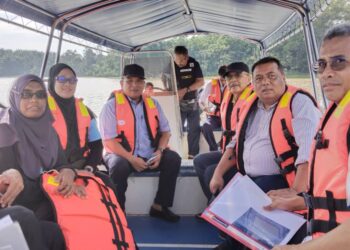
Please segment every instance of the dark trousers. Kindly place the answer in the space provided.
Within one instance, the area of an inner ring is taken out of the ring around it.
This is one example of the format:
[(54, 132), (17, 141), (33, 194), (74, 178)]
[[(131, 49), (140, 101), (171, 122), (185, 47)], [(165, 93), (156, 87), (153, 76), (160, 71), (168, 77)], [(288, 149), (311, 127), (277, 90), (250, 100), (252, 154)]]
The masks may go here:
[(8, 208), (0, 209), (0, 218), (9, 215), (13, 221), (17, 221), (20, 225), (28, 245), (31, 250), (65, 250), (65, 242), (61, 231), (59, 227), (56, 223), (45, 221), (39, 221), (36, 217), (32, 211), (24, 207), (18, 206), (14, 206)]
[[(214, 173), (215, 169), (219, 162), (222, 156), (222, 153), (218, 151), (213, 151), (215, 152), (210, 152), (201, 154), (195, 157), (193, 163), (201, 186), (204, 193), (208, 200), (208, 204), (213, 197), (213, 194), (210, 192), (209, 185), (212, 177)], [(226, 185), (233, 177), (237, 172), (237, 168), (233, 167), (228, 171), (227, 171), (223, 177), (224, 179), (224, 184)]]
[[(181, 158), (176, 152), (166, 149), (164, 151), (158, 168), (153, 170), (149, 169), (144, 171), (160, 171), (159, 179), (158, 188), (154, 202), (164, 207), (168, 207), (172, 206), (175, 192), (176, 181), (181, 164)], [(123, 209), (125, 209), (125, 201), (126, 199), (125, 194), (128, 185), (127, 181), (128, 177), (131, 173), (136, 171), (126, 159), (122, 157), (118, 156), (114, 154), (107, 154), (104, 156), (104, 160), (109, 169), (110, 175), (113, 181), (116, 186), (117, 192), (117, 197), (120, 204)]]
[(194, 109), (196, 110), (186, 111), (181, 111), (181, 119), (184, 132), (185, 130), (184, 124), (187, 119), (187, 128), (188, 136), (187, 134), (188, 148), (188, 154), (194, 156), (198, 154), (199, 153), (199, 149), (200, 129), (200, 118), (199, 109)]
[[(270, 176), (266, 176), (252, 177), (252, 180), (266, 193), (271, 190), (281, 189), (284, 188), (289, 188), (288, 184), (285, 179), (282, 175), (268, 175)], [(245, 249), (249, 249), (234, 239), (228, 236), (225, 242), (221, 247), (220, 249), (238, 249), (236, 250)], [(303, 240), (306, 235), (306, 222), (297, 232), (289, 242), (288, 244), (299, 244)]]
[(218, 150), (218, 146), (214, 136), (213, 130), (221, 128), (221, 121), (220, 117), (216, 116), (212, 116), (208, 115), (207, 118), (206, 122), (202, 125), (202, 132), (209, 146), (209, 150), (212, 151), (216, 151)]

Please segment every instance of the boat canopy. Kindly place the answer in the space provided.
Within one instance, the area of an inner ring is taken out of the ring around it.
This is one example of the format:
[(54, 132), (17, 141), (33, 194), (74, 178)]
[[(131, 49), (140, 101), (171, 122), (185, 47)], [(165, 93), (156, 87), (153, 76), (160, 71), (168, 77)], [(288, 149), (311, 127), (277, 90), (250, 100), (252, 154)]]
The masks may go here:
[(124, 52), (131, 51), (137, 51), (145, 45), (168, 38), (182, 35), (208, 33), (216, 33), (256, 42), (265, 50), (271, 48), (284, 38), (299, 30), (305, 19), (312, 20), (316, 18), (323, 9), (329, 4), (330, 0), (197, 0), (73, 0), (0, 0), (0, 9), (1, 9), (60, 30), (72, 35), (97, 44)]

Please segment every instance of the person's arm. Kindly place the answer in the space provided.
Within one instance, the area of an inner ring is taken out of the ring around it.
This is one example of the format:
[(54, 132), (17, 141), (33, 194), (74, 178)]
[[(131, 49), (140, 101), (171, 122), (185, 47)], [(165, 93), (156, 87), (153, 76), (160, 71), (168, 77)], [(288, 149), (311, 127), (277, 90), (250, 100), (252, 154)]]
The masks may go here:
[(216, 168), (215, 169), (214, 173), (209, 185), (210, 190), (212, 194), (216, 194), (219, 190), (220, 192), (224, 186), (224, 181), (223, 177), (227, 171), (233, 167), (235, 166), (236, 160), (234, 154), (234, 148), (230, 147), (227, 147)]
[(208, 104), (208, 98), (210, 94), (212, 86), (211, 82), (210, 82), (206, 84), (202, 92), (199, 97), (198, 102), (201, 109), (206, 112), (208, 111), (207, 102)]
[(99, 165), (102, 161), (103, 146), (100, 133), (98, 129), (96, 120), (95, 118), (91, 120), (88, 133), (88, 147), (90, 151), (89, 154), (86, 159), (85, 166), (89, 166), (96, 170), (97, 165)]
[(348, 220), (343, 223), (331, 231), (320, 237), (316, 239), (298, 245), (294, 245), (278, 246), (274, 247), (273, 250), (313, 250), (328, 249), (345, 250), (349, 249), (350, 243), (350, 220)]
[(292, 125), (296, 142), (299, 148), (297, 154), (297, 158), (295, 164), (297, 168), (296, 176), (292, 187), (297, 193), (307, 191), (308, 175), (308, 160), (310, 153), (312, 142), (317, 129), (317, 127), (321, 117), (321, 113), (309, 97), (303, 94), (297, 93), (292, 102), (292, 112), (293, 114)]

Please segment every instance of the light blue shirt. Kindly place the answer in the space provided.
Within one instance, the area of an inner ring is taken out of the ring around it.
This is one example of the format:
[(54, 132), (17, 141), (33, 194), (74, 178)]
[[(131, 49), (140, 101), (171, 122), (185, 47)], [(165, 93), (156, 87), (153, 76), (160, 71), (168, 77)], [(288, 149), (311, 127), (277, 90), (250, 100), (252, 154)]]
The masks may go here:
[(97, 126), (97, 122), (95, 118), (93, 119), (91, 119), (91, 120), (88, 133), (88, 141), (91, 142), (96, 141), (101, 139), (101, 136)]
[[(248, 118), (248, 124), (245, 137), (243, 155), (244, 167), (247, 174), (253, 177), (264, 175), (270, 175), (279, 174), (279, 167), (274, 160), (275, 156), (271, 142), (269, 133), (270, 123), (275, 107), (277, 103), (265, 109), (262, 103), (258, 100), (258, 105)], [(297, 93), (293, 99), (292, 104), (292, 112), (293, 116), (292, 121), (292, 125), (296, 142), (299, 147), (295, 165), (301, 164), (307, 162), (310, 154), (311, 146), (319, 122), (321, 117), (321, 113), (315, 106), (309, 97), (303, 94)], [(234, 147), (236, 143), (236, 139), (235, 137), (227, 147), (230, 148)]]
[[(149, 137), (147, 126), (144, 114), (143, 101), (138, 103), (128, 98), (130, 102), (135, 115), (136, 123), (136, 134), (134, 155), (146, 158), (150, 158), (154, 152), (155, 148), (151, 146), (151, 141)], [(99, 117), (101, 136), (103, 140), (113, 139), (118, 136), (117, 130), (115, 104), (115, 98), (111, 98), (103, 107)], [(170, 132), (170, 127), (168, 121), (165, 116), (158, 102), (153, 99), (158, 110), (159, 114), (159, 128), (161, 132)]]

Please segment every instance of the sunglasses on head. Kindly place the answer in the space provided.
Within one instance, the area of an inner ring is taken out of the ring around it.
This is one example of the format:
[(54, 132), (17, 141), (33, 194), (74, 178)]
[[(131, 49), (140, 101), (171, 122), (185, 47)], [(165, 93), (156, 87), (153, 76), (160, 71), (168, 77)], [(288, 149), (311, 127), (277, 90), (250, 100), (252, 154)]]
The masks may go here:
[(34, 95), (37, 99), (45, 99), (47, 98), (47, 94), (45, 90), (41, 90), (36, 92), (27, 91), (23, 91), (21, 94), (21, 98), (26, 100), (31, 99), (32, 99)]
[(57, 76), (56, 79), (56, 81), (62, 84), (68, 83), (72, 85), (76, 84), (78, 80), (76, 77), (68, 78), (64, 76)]
[(330, 61), (327, 61), (323, 59), (320, 59), (315, 63), (314, 68), (313, 66), (315, 72), (320, 74), (324, 72), (328, 64), (332, 70), (336, 71), (340, 71), (346, 68), (346, 67), (349, 63), (344, 56), (336, 56), (331, 58), (330, 57)]

